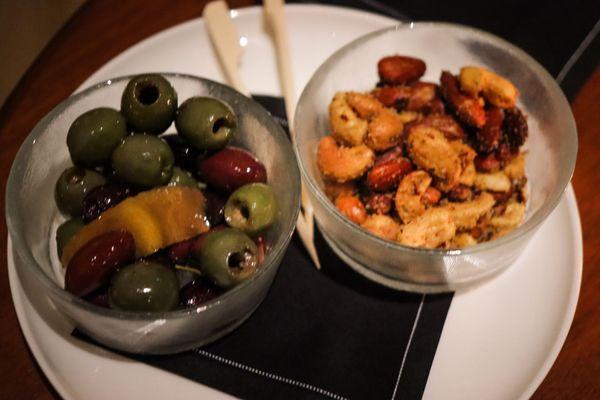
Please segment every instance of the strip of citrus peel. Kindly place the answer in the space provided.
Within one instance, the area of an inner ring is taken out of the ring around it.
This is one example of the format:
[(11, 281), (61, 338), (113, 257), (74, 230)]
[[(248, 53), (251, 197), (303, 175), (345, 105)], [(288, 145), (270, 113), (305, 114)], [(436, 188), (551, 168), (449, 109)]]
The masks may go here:
[(203, 194), (197, 189), (180, 186), (171, 186), (158, 188), (142, 192), (135, 196), (126, 199), (120, 203), (102, 213), (99, 217), (82, 228), (80, 232), (71, 239), (64, 249), (61, 260), (63, 266), (67, 265), (74, 254), (87, 242), (101, 234), (116, 230), (126, 230), (132, 234), (135, 241), (136, 257), (146, 256), (174, 243), (183, 241), (208, 231), (209, 227), (205, 215), (205, 200)]

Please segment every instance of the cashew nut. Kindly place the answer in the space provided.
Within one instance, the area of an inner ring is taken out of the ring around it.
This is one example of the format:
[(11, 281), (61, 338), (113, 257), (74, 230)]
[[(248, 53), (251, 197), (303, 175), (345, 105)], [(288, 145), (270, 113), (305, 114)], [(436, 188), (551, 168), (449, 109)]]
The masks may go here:
[(460, 177), (462, 171), (461, 164), (459, 157), (443, 134), (437, 129), (423, 125), (416, 125), (410, 129), (406, 142), (409, 154), (414, 163), (424, 170), (428, 171), (441, 180), (438, 189), (444, 191), (448, 191), (459, 183)]
[(506, 108), (514, 107), (519, 93), (515, 86), (511, 82), (497, 74), (481, 67), (463, 67), (460, 72), (459, 79), (460, 85), (462, 90), (475, 97), (482, 93), (485, 99), (497, 107)]
[(339, 146), (331, 136), (326, 136), (321, 139), (318, 148), (317, 159), (318, 167), (325, 177), (338, 182), (346, 182), (357, 178), (364, 174), (374, 163), (375, 156), (372, 150), (364, 145), (360, 145), (353, 147), (347, 147)]
[(511, 189), (511, 182), (509, 178), (501, 171), (493, 173), (476, 173), (474, 181), (474, 186), (478, 189), (482, 191), (507, 192)]
[(403, 223), (408, 223), (412, 221), (420, 215), (424, 213), (426, 209), (424, 202), (422, 200), (422, 196), (430, 185), (432, 180), (431, 176), (426, 171), (418, 170), (408, 174), (403, 178), (398, 187), (395, 198), (395, 203), (397, 212)]
[(360, 118), (347, 102), (347, 93), (340, 92), (335, 95), (329, 106), (330, 125), (332, 130), (332, 135), (338, 140), (348, 145), (355, 146), (362, 144), (367, 132), (368, 122)]
[(367, 217), (365, 221), (363, 222), (362, 227), (367, 230), (376, 235), (389, 240), (395, 241), (399, 234), (402, 227), (392, 218), (386, 215), (374, 214)]
[(365, 140), (365, 144), (375, 151), (383, 151), (396, 145), (402, 135), (404, 127), (401, 117), (394, 111), (390, 109), (382, 109), (379, 113), (375, 115), (368, 125), (368, 132)]
[(481, 194), (471, 201), (456, 203), (449, 203), (441, 208), (445, 209), (449, 212), (454, 223), (456, 224), (456, 228), (459, 230), (467, 229), (475, 227), (479, 219), (491, 210), (495, 203), (494, 197), (490, 193), (482, 192)]
[(401, 243), (408, 246), (430, 248), (436, 248), (451, 239), (455, 234), (456, 230), (456, 226), (449, 211), (441, 207), (435, 207), (428, 210), (411, 222), (403, 226), (398, 236), (397, 240)]

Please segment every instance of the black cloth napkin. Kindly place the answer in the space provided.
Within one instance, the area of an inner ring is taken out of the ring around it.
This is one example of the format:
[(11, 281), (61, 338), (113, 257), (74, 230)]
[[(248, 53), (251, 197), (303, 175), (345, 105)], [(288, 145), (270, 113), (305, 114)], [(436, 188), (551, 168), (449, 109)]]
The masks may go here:
[[(268, 295), (252, 316), (235, 331), (214, 343), (195, 350), (168, 356), (129, 355), (129, 357), (244, 399), (418, 399), (422, 396), (453, 294), (425, 295), (394, 291), (371, 282), (356, 273), (335, 255), (317, 230), (316, 244), (323, 267), (321, 271), (315, 269), (298, 238), (294, 236)], [(259, 96), (258, 100), (281, 119), (284, 115), (282, 99)]]

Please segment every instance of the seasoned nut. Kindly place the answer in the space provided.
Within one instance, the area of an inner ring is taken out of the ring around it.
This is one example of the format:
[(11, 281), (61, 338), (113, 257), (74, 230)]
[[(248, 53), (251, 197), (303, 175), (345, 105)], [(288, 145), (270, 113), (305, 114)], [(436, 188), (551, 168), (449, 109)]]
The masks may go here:
[(495, 203), (493, 196), (489, 193), (483, 192), (472, 201), (457, 203), (449, 203), (446, 205), (441, 207), (449, 212), (458, 230), (474, 228), (476, 226), (479, 219), (492, 209)]
[(443, 191), (447, 191), (458, 184), (462, 170), (460, 159), (448, 141), (439, 130), (419, 124), (410, 129), (406, 142), (409, 155), (412, 160), (416, 165), (425, 170), (430, 172), (442, 182), (438, 187)]
[(477, 240), (472, 236), (468, 233), (460, 233), (455, 236), (452, 239), (449, 243), (449, 248), (453, 249), (469, 247), (477, 244)]
[(524, 204), (512, 201), (507, 204), (503, 213), (490, 219), (490, 224), (495, 227), (500, 228), (513, 228), (519, 225), (523, 219), (525, 214), (526, 209)]
[(528, 135), (528, 130), (527, 119), (517, 107), (506, 109), (503, 127), (504, 133), (511, 148), (511, 152), (518, 152), (519, 147), (523, 145)]
[(441, 77), (441, 90), (442, 94), (459, 119), (463, 122), (474, 127), (480, 128), (483, 127), (486, 121), (486, 116), (483, 104), (476, 99), (468, 96), (462, 93), (459, 88), (457, 79), (448, 71), (443, 71)]
[(470, 187), (461, 184), (453, 188), (448, 192), (447, 197), (452, 201), (457, 201), (461, 202), (466, 201), (471, 199), (472, 195), (472, 191)]
[(442, 132), (447, 139), (450, 140), (465, 139), (466, 135), (462, 127), (458, 124), (454, 118), (448, 115), (440, 114), (434, 114), (424, 117), (419, 123), (427, 126), (432, 127)]
[(373, 96), (379, 100), (383, 104), (388, 107), (394, 107), (399, 110), (423, 113), (423, 114), (440, 113), (444, 113), (444, 104), (438, 96), (438, 85), (432, 83), (419, 81), (414, 83), (409, 86), (386, 86), (373, 90)]
[(474, 182), (474, 186), (478, 189), (482, 191), (507, 192), (511, 189), (511, 183), (509, 178), (501, 171), (493, 173), (477, 173)]
[(364, 222), (367, 217), (367, 213), (363, 204), (357, 196), (349, 195), (344, 195), (338, 197), (335, 202), (337, 209), (349, 219), (354, 222), (360, 225)]
[(390, 213), (393, 205), (393, 193), (369, 193), (363, 197), (365, 204), (366, 210), (370, 213), (386, 215)]
[(401, 118), (395, 111), (388, 109), (383, 109), (369, 122), (367, 135), (365, 139), (365, 144), (375, 151), (382, 151), (388, 149), (397, 145), (402, 135), (404, 126)]
[(383, 104), (370, 95), (361, 93), (354, 92), (350, 92), (346, 94), (346, 99), (348, 104), (361, 118), (365, 119), (369, 119), (380, 113), (383, 108)]
[(459, 78), (461, 89), (470, 95), (476, 97), (481, 93), (488, 102), (498, 107), (505, 108), (514, 107), (519, 93), (512, 83), (499, 75), (481, 67), (469, 67), (461, 68)]
[(325, 193), (330, 200), (335, 201), (336, 198), (342, 195), (353, 195), (357, 191), (356, 184), (350, 181), (341, 183), (332, 181), (326, 181), (324, 185), (324, 189)]
[(441, 197), (441, 192), (435, 188), (433, 187), (428, 187), (424, 192), (422, 196), (421, 200), (426, 206), (430, 206), (434, 205), (438, 203)]
[(487, 153), (491, 152), (498, 148), (503, 132), (503, 123), (504, 117), (501, 109), (494, 107), (487, 111), (486, 116), (486, 123), (476, 134), (477, 147), (480, 152)]
[(525, 154), (521, 153), (512, 160), (504, 167), (503, 172), (512, 180), (522, 180), (525, 176)]
[(367, 133), (368, 123), (365, 119), (360, 118), (357, 114), (347, 102), (347, 93), (342, 92), (336, 93), (329, 107), (329, 113), (332, 135), (338, 140), (348, 145), (355, 146), (362, 144)]
[(403, 151), (401, 146), (395, 146), (378, 156), (375, 161), (374, 166), (381, 164), (393, 159), (402, 158), (403, 154)]
[(464, 185), (471, 186), (475, 180), (476, 170), (474, 160), (477, 154), (471, 147), (460, 140), (455, 140), (450, 142), (451, 146), (458, 155), (461, 163), (462, 171), (459, 179), (459, 183)]
[(400, 231), (400, 225), (392, 218), (386, 215), (381, 215), (375, 214), (367, 217), (365, 221), (363, 222), (362, 227), (372, 233), (385, 239), (395, 241)]
[(396, 158), (375, 166), (371, 169), (367, 175), (367, 185), (370, 190), (375, 191), (388, 191), (394, 189), (403, 175), (404, 175), (412, 170), (412, 164), (404, 158)]
[(378, 63), (378, 73), (381, 81), (387, 84), (396, 85), (403, 84), (418, 80), (425, 73), (426, 67), (425, 63), (420, 59), (404, 56), (395, 55), (383, 58)]
[(501, 166), (501, 163), (494, 153), (486, 155), (479, 155), (474, 159), (474, 163), (477, 171), (488, 172), (494, 172), (499, 170)]
[(412, 88), (408, 86), (385, 86), (380, 88), (375, 89), (373, 92), (374, 97), (378, 99), (381, 103), (387, 107), (394, 107), (402, 110), (410, 97), (412, 93)]
[(403, 223), (407, 223), (413, 220), (417, 217), (425, 212), (426, 206), (422, 200), (422, 196), (430, 185), (432, 180), (431, 176), (426, 171), (418, 170), (410, 173), (405, 176), (400, 183), (395, 198), (396, 210)]
[(322, 138), (319, 144), (317, 156), (318, 167), (325, 177), (338, 182), (346, 182), (357, 178), (361, 176), (370, 168), (374, 161), (375, 156), (372, 150), (364, 145), (349, 147), (338, 146), (334, 139), (330, 135)]
[(440, 207), (435, 207), (428, 210), (411, 222), (403, 226), (397, 240), (401, 243), (408, 246), (430, 248), (436, 248), (454, 237), (456, 230), (456, 226), (449, 211)]

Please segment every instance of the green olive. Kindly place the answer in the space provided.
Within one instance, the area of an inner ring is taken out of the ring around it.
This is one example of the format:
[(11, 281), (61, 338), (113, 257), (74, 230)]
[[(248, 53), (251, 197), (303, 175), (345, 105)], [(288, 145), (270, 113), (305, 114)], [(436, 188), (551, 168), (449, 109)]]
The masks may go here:
[(192, 97), (181, 104), (176, 114), (175, 121), (175, 125), (179, 134), (183, 136), (192, 146), (200, 150), (217, 150), (225, 147), (235, 134), (237, 125), (237, 120), (235, 115), (229, 107), (220, 101), (213, 98), (201, 97)]
[(76, 165), (80, 165), (86, 167), (92, 167), (101, 166), (110, 160), (113, 151), (124, 137), (128, 134), (125, 119), (119, 111), (109, 108), (97, 108), (86, 112), (78, 117), (72, 124), (69, 129), (67, 136), (67, 144), (71, 158)]
[(146, 188), (164, 185), (170, 181), (173, 172), (174, 156), (169, 146), (162, 140), (156, 136), (141, 134), (134, 134), (123, 139), (112, 155), (112, 166), (117, 176), (123, 180), (131, 184)]
[(57, 228), (56, 235), (57, 250), (59, 258), (61, 258), (63, 249), (73, 236), (74, 236), (83, 228), (84, 224), (82, 220), (78, 219), (69, 219), (63, 223)]
[(109, 304), (111, 308), (128, 311), (151, 312), (163, 312), (171, 310), (179, 303), (179, 285), (177, 277), (173, 270), (159, 263), (141, 261), (124, 267), (114, 274), (109, 290)]
[(238, 229), (228, 228), (221, 230), (212, 232), (207, 235), (200, 250), (200, 254), (194, 253), (194, 257), (199, 258), (200, 260), (202, 272), (206, 274), (215, 284), (223, 288), (230, 288), (249, 278), (256, 270), (258, 264), (257, 247), (250, 237)]
[(81, 216), (83, 209), (83, 200), (87, 193), (96, 187), (106, 183), (106, 179), (99, 173), (91, 170), (78, 167), (69, 167), (61, 174), (56, 183), (55, 188), (55, 200), (58, 207), (62, 213), (73, 217), (77, 217)]
[(198, 189), (198, 182), (194, 179), (190, 173), (176, 166), (173, 169), (173, 173), (171, 179), (168, 184), (168, 186), (187, 186), (192, 187)]
[(177, 95), (172, 85), (163, 76), (156, 74), (139, 75), (130, 80), (122, 95), (121, 102), (121, 113), (124, 115), (129, 127), (135, 132), (153, 134), (159, 134), (165, 131), (170, 125), (173, 120), (177, 107)]
[(273, 224), (277, 216), (277, 206), (275, 197), (270, 186), (263, 183), (253, 183), (242, 186), (231, 194), (224, 208), (225, 219), (228, 225), (232, 227), (237, 228), (252, 236), (256, 236), (265, 230)]

